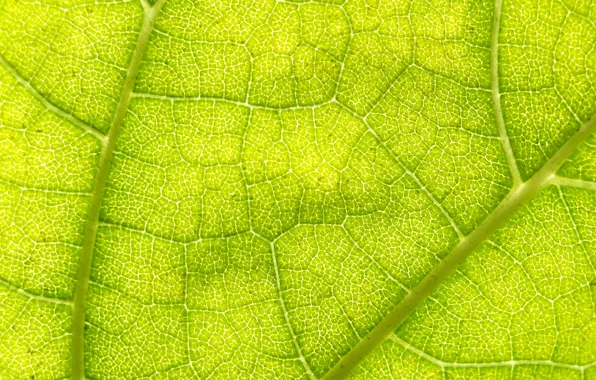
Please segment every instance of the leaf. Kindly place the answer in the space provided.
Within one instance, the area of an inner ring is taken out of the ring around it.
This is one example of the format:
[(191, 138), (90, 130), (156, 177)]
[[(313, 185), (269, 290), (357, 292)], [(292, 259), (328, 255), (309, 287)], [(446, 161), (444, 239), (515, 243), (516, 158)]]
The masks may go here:
[(236, 0), (225, 2), (177, 0), (138, 1), (0, 0), (0, 377), (9, 379), (232, 378), (596, 378), (596, 135), (596, 5), (588, 0), (405, 1), (387, 0), (310, 1)]

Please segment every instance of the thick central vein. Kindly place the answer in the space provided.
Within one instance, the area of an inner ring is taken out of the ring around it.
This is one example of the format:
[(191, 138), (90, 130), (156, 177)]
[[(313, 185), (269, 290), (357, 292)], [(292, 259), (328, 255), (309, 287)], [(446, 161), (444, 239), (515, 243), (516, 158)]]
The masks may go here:
[(74, 307), (72, 325), (73, 332), (71, 352), (72, 356), (72, 378), (76, 380), (85, 378), (84, 348), (85, 318), (85, 304), (91, 269), (92, 260), (98, 228), (100, 211), (106, 183), (114, 151), (115, 145), (119, 135), (124, 118), (127, 112), (134, 86), (144, 53), (145, 53), (155, 20), (165, 0), (160, 0), (152, 7), (143, 2), (144, 12), (144, 17), (142, 26), (138, 36), (137, 42), (112, 123), (100, 156), (96, 178), (96, 184), (92, 195), (91, 202), (87, 217), (82, 250), (79, 264), (74, 301)]
[(385, 340), (408, 316), (421, 303), (450, 275), (463, 263), (465, 259), (525, 204), (544, 187), (552, 183), (557, 183), (555, 173), (560, 166), (592, 132), (596, 131), (596, 114), (578, 130), (532, 178), (525, 182), (515, 186), (495, 210), (470, 234), (464, 239), (398, 304), (394, 307), (384, 319), (325, 375), (325, 379), (338, 379), (346, 377), (356, 365)]
[(451, 274), (462, 264), (469, 255), (473, 252), (502, 225), (508, 220), (525, 204), (545, 186), (557, 181), (555, 174), (558, 168), (571, 154), (596, 128), (596, 115), (583, 125), (555, 154), (545, 165), (526, 182), (522, 182), (504, 123), (500, 99), (498, 67), (498, 47), (502, 0), (495, 0), (491, 41), (491, 85), (493, 105), (497, 127), (513, 180), (514, 187), (494, 211), (471, 233), (463, 239), (459, 243), (411, 292), (387, 314), (381, 322), (377, 325), (345, 356), (323, 377), (327, 379), (338, 379), (345, 378), (361, 361), (384, 341), (408, 316), (421, 303)]
[(325, 375), (325, 379), (338, 379), (346, 377), (356, 365), (385, 340), (408, 316), (421, 303), (450, 275), (463, 263), (465, 259), (525, 204), (544, 187), (552, 183), (557, 183), (555, 173), (560, 166), (590, 134), (596, 130), (596, 114), (578, 130), (532, 178), (525, 182), (515, 186), (495, 210), (471, 233), (456, 246), (401, 302), (397, 304), (381, 322), (376, 326), (345, 356)]

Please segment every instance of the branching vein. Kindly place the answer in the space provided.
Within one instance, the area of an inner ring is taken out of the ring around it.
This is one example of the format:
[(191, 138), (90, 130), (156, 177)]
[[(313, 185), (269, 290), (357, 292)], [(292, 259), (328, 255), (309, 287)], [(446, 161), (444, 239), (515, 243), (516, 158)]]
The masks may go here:
[(99, 221), (99, 215), (106, 183), (114, 151), (116, 141), (119, 135), (123, 120), (127, 112), (137, 75), (141, 64), (142, 58), (146, 50), (151, 32), (155, 21), (165, 0), (160, 0), (152, 7), (143, 2), (145, 12), (142, 27), (138, 36), (137, 43), (125, 81), (113, 120), (112, 125), (101, 153), (96, 179), (96, 184), (92, 196), (91, 203), (88, 213), (85, 229), (82, 252), (80, 257), (74, 302), (73, 323), (72, 354), (72, 379), (85, 379), (84, 348), (85, 302), (88, 288), (92, 261)]
[(96, 129), (88, 125), (81, 120), (57, 107), (42, 95), (24, 78), (5, 60), (3, 56), (0, 55), (0, 65), (4, 67), (15, 79), (19, 83), (38, 101), (48, 109), (59, 117), (68, 121), (79, 128), (83, 131), (90, 134), (99, 140), (103, 144), (105, 144), (107, 137), (102, 134)]
[(463, 263), (465, 259), (525, 204), (544, 187), (551, 184), (556, 172), (560, 166), (573, 152), (596, 128), (596, 114), (587, 122), (556, 152), (546, 164), (527, 181), (514, 187), (497, 208), (471, 233), (456, 246), (408, 295), (389, 312), (385, 318), (325, 375), (325, 379), (338, 379), (345, 378), (365, 357), (382, 343), (408, 316), (419, 305), (451, 274)]
[(499, 36), (501, 12), (503, 0), (496, 0), (495, 3), (493, 17), (493, 25), (491, 39), (491, 59), (490, 63), (491, 73), (491, 86), (493, 106), (496, 122), (499, 134), (503, 147), (514, 184), (518, 184), (522, 182), (520, 174), (517, 166), (516, 161), (505, 126), (501, 104), (501, 95), (499, 85)]
[(505, 367), (521, 365), (546, 365), (556, 367), (565, 368), (583, 371), (588, 368), (593, 367), (596, 363), (592, 363), (584, 366), (565, 364), (547, 360), (516, 360), (497, 362), (473, 363), (460, 363), (446, 362), (436, 358), (409, 344), (398, 337), (393, 333), (389, 338), (389, 339), (399, 345), (421, 357), (433, 363), (442, 367), (478, 368), (489, 367)]
[(557, 175), (551, 179), (551, 183), (555, 185), (562, 186), (580, 188), (596, 191), (596, 182), (594, 182), (578, 179), (574, 179), (563, 177)]

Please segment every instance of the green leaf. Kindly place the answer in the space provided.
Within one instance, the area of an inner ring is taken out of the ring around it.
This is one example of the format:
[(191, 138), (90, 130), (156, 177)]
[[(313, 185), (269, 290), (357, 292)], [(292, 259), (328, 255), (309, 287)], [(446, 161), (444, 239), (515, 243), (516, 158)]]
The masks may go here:
[(596, 379), (596, 115), (596, 3), (589, 0), (348, 0), (344, 1), (234, 0), (221, 2), (196, 0), (97, 0), (0, 0), (0, 379), (239, 378), (543, 378)]

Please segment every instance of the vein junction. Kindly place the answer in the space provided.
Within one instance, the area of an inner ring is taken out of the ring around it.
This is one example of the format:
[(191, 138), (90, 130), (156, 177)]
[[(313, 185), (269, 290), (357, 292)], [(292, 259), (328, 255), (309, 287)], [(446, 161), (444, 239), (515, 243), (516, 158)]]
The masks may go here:
[(451, 274), (456, 270), (473, 251), (477, 248), (536, 194), (547, 185), (560, 182), (555, 174), (559, 167), (596, 128), (596, 116), (593, 116), (590, 120), (581, 126), (577, 133), (573, 135), (539, 171), (527, 181), (515, 186), (508, 195), (495, 210), (470, 234), (463, 239), (404, 299), (362, 340), (324, 376), (328, 379), (336, 379), (345, 377), (371, 352), (387, 339), (415, 308), (419, 305)]

